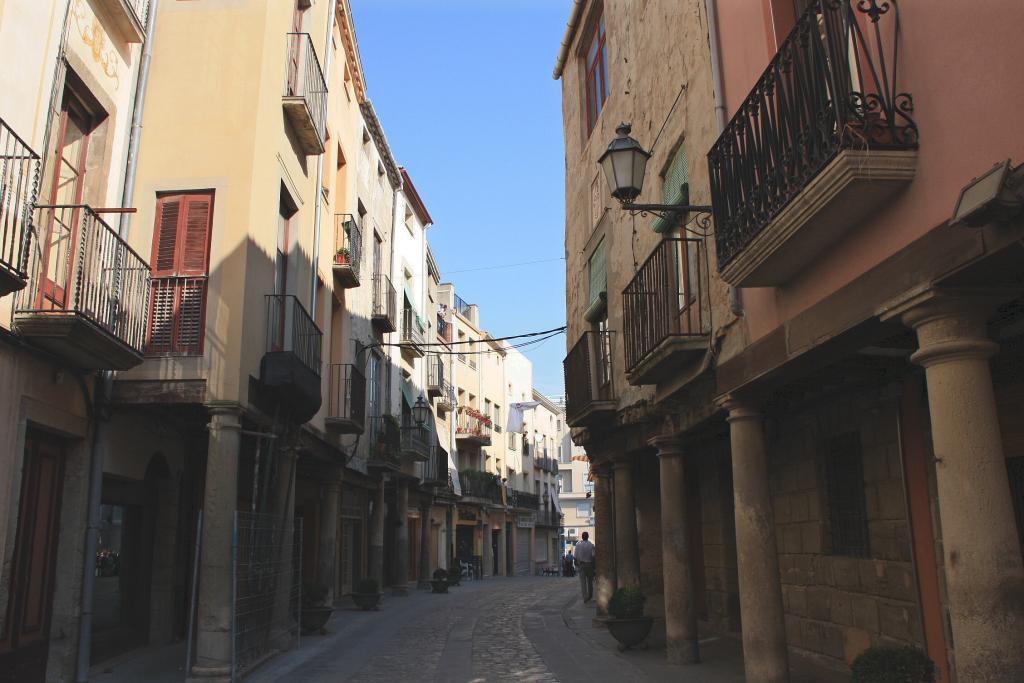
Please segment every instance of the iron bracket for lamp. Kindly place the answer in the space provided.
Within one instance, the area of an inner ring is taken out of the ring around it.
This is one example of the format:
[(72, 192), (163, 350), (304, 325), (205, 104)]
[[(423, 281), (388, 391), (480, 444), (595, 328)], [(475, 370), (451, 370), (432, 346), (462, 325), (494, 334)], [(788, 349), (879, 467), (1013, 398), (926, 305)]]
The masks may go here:
[(644, 204), (622, 203), (623, 210), (629, 211), (631, 215), (642, 215), (652, 214), (666, 220), (671, 216), (678, 215), (695, 214), (685, 224), (694, 222), (704, 231), (710, 230), (713, 207), (709, 205), (665, 204)]

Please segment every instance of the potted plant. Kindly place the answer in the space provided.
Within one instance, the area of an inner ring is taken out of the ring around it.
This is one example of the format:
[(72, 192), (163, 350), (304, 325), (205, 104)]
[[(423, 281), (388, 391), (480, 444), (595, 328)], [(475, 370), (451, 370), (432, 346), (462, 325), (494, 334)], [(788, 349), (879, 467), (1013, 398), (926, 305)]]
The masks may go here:
[(934, 683), (937, 679), (936, 666), (924, 653), (915, 648), (908, 646), (899, 648), (891, 647), (870, 647), (860, 654), (851, 664), (851, 683)]
[(439, 568), (433, 572), (431, 583), (433, 593), (448, 593), (448, 573), (445, 569)]
[(643, 612), (645, 597), (639, 588), (627, 586), (616, 590), (611, 599), (608, 606), (609, 617), (606, 622), (609, 631), (619, 643), (619, 650), (623, 651), (641, 643), (648, 635), (652, 627), (653, 621), (651, 617), (644, 616)]
[(340, 265), (345, 265), (350, 263), (350, 259), (351, 253), (349, 247), (340, 247), (336, 252), (334, 258), (334, 263)]
[(362, 610), (378, 609), (379, 602), (382, 594), (379, 589), (379, 585), (376, 580), (369, 578), (360, 580), (356, 585), (352, 595), (353, 602)]
[(448, 586), (459, 586), (461, 578), (461, 568), (456, 561), (447, 571)]
[(329, 591), (328, 587), (319, 583), (304, 581), (302, 587), (302, 602), (300, 620), (302, 631), (306, 635), (318, 632), (322, 634), (326, 632), (324, 628), (333, 611), (333, 607), (325, 605)]

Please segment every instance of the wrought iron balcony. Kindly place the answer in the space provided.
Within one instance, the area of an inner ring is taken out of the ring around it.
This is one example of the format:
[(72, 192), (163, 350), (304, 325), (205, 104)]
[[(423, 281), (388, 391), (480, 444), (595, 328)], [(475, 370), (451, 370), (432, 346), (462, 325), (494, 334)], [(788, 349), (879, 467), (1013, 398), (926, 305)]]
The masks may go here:
[(708, 268), (704, 241), (696, 238), (670, 238), (662, 241), (642, 265), (623, 293), (623, 333), (627, 378), (633, 385), (656, 384), (706, 351), (711, 330)]
[(572, 348), (563, 363), (566, 392), (566, 420), (569, 427), (585, 426), (591, 422), (606, 419), (616, 411), (616, 398), (613, 386), (613, 331), (586, 331)]
[(426, 327), (419, 315), (411, 308), (403, 308), (402, 315), (402, 352), (412, 358), (421, 358), (425, 355)]
[(554, 528), (562, 527), (562, 520), (563, 516), (554, 508), (549, 507), (538, 510), (536, 517), (536, 526)]
[(367, 420), (367, 434), (370, 451), (367, 466), (371, 468), (397, 471), (401, 466), (401, 430), (397, 419), (389, 414), (381, 416), (370, 416)]
[(378, 273), (373, 276), (372, 321), (383, 332), (394, 332), (397, 328), (397, 300), (396, 291), (388, 276)]
[(30, 237), (32, 229), (32, 209), (37, 197), (40, 166), (39, 156), (0, 118), (0, 296), (22, 289), (27, 283), (27, 271)]
[(725, 281), (738, 286), (774, 286), (782, 284), (913, 178), (918, 140), (911, 95), (898, 89), (896, 76), (900, 34), (898, 5), (871, 0), (813, 0), (708, 154), (719, 268)]
[(477, 470), (465, 470), (460, 473), (460, 481), (463, 497), (480, 499), (498, 505), (504, 505), (504, 500), (502, 494), (502, 486), (495, 475)]
[(260, 378), (262, 385), (272, 390), (279, 399), (279, 405), (299, 422), (305, 422), (319, 410), (321, 403), (321, 359), (322, 333), (295, 295), (272, 294), (266, 296), (267, 317), (266, 340), (266, 351), (261, 361)]
[(437, 335), (440, 341), (450, 343), (452, 340), (452, 325), (444, 317), (440, 312), (437, 315), (437, 328), (436, 326)]
[(332, 269), (334, 274), (336, 285), (340, 288), (347, 288), (358, 287), (360, 283), (360, 269), (362, 249), (361, 231), (355, 218), (351, 213), (335, 214), (335, 239)]
[(284, 112), (292, 126), (301, 149), (308, 155), (319, 155), (325, 151), (325, 128), (327, 105), (327, 85), (310, 35), (306, 33), (287, 33), (287, 71), (283, 99)]
[(515, 508), (529, 510), (539, 510), (540, 506), (539, 496), (535, 494), (521, 491), (513, 489), (509, 489), (509, 505)]
[(119, 34), (122, 40), (128, 43), (142, 43), (145, 38), (145, 29), (148, 17), (150, 0), (94, 0), (105, 18), (112, 23), (106, 28), (113, 31), (115, 35)]
[(151, 286), (150, 267), (93, 209), (85, 205), (47, 205), (36, 207), (35, 224), (39, 238), (31, 247), (28, 265), (28, 285), (17, 294), (13, 327), (20, 334), (82, 369), (125, 370), (142, 363)]
[(449, 472), (447, 458), (447, 454), (435, 443), (431, 450), (430, 457), (420, 465), (420, 471), (421, 485), (425, 486), (442, 487), (446, 487), (449, 480)]
[(458, 419), (456, 431), (456, 440), (487, 446), (491, 445), (492, 431), (491, 419), (469, 406), (459, 406), (458, 411)]
[(456, 406), (456, 395), (454, 387), (448, 380), (448, 370), (442, 355), (433, 355), (428, 357), (428, 370), (427, 387), (428, 395), (432, 398), (437, 398), (436, 408), (439, 414), (443, 414), (455, 410)]
[(329, 368), (329, 386), (328, 409), (325, 418), (325, 426), (330, 431), (343, 434), (363, 434), (365, 429), (366, 383), (364, 374), (353, 364), (331, 364)]
[(454, 297), (454, 308), (457, 313), (467, 319), (472, 321), (471, 317), (473, 304), (470, 304), (456, 294)]
[(434, 434), (427, 424), (419, 425), (408, 422), (401, 427), (401, 450), (403, 455), (417, 461), (425, 461), (429, 459), (433, 446)]

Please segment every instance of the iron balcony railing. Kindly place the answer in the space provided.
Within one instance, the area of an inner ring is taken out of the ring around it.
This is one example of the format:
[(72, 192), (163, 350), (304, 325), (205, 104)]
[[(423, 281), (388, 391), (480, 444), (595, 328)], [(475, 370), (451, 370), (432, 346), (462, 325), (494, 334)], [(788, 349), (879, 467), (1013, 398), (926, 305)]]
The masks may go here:
[(562, 514), (557, 510), (553, 508), (546, 508), (538, 510), (536, 518), (536, 525), (546, 527), (556, 528), (562, 525)]
[(460, 406), (458, 412), (458, 417), (456, 433), (458, 437), (466, 437), (488, 442), (489, 443), (492, 436), (492, 427), (491, 420), (478, 411), (467, 406)]
[(360, 271), (362, 247), (362, 239), (361, 230), (354, 216), (347, 213), (335, 214), (335, 244), (334, 261), (335, 265), (350, 267), (358, 281)]
[(28, 268), (28, 286), (19, 292), (15, 314), (77, 315), (84, 318), (141, 354), (145, 343), (151, 282), (149, 265), (91, 207), (80, 205), (36, 205), (36, 220), (39, 238), (31, 250)]
[(0, 294), (20, 289), (26, 281), (29, 251), (29, 243), (32, 230), (32, 208), (37, 197), (40, 165), (40, 157), (0, 118), (0, 268), (6, 271), (9, 278), (13, 280), (8, 286), (0, 281)]
[(428, 459), (420, 464), (420, 472), (421, 480), (424, 485), (442, 486), (447, 482), (449, 473), (447, 463), (447, 454), (435, 443), (430, 449), (430, 455)]
[(514, 489), (509, 489), (509, 505), (516, 508), (531, 510), (538, 510), (540, 507), (540, 501), (538, 495), (521, 491)]
[(428, 459), (431, 451), (432, 446), (433, 432), (426, 424), (422, 425), (417, 425), (407, 421), (401, 428), (401, 446), (403, 453), (424, 460)]
[(448, 372), (442, 355), (433, 355), (428, 358), (428, 366), (427, 388), (429, 392), (437, 396), (448, 408), (454, 408), (455, 404), (455, 391), (453, 386), (448, 380)]
[(357, 366), (349, 364), (330, 364), (329, 369), (329, 378), (328, 419), (347, 419), (360, 426), (365, 426), (366, 388), (366, 378)]
[(708, 155), (719, 268), (730, 262), (843, 149), (916, 149), (918, 138), (911, 95), (897, 88), (897, 62), (901, 29), (897, 3), (872, 0), (812, 0)]
[(320, 377), (321, 371), (322, 332), (296, 296), (284, 294), (266, 294), (267, 318), (266, 353), (291, 352), (308, 369)]
[(454, 297), (454, 307), (457, 313), (468, 319), (470, 318), (470, 311), (471, 305), (456, 294)]
[(426, 342), (425, 333), (425, 328), (419, 315), (411, 308), (403, 308), (402, 315), (402, 343), (417, 347), (421, 347)]
[(503, 504), (502, 487), (498, 480), (494, 475), (476, 470), (465, 470), (460, 473), (460, 482), (462, 489), (462, 496), (486, 500), (496, 504)]
[(397, 309), (397, 298), (395, 289), (387, 275), (379, 273), (373, 276), (373, 289), (372, 312), (373, 317), (387, 321), (392, 329), (396, 327)]
[(598, 401), (611, 401), (615, 399), (613, 384), (612, 350), (613, 331), (586, 331), (570, 351), (563, 363), (566, 392), (566, 414), (568, 424), (573, 425), (578, 417)]
[(327, 86), (312, 38), (306, 33), (287, 33), (288, 69), (285, 90), (285, 97), (300, 98), (304, 101), (321, 146), (324, 144), (328, 93)]
[(445, 342), (451, 342), (452, 340), (451, 331), (452, 327), (450, 322), (446, 321), (441, 313), (437, 313), (437, 335), (439, 339)]
[(696, 238), (671, 238), (663, 240), (641, 266), (623, 293), (623, 334), (627, 372), (631, 372), (663, 342), (672, 337), (699, 338), (710, 334), (711, 326), (707, 259), (703, 240)]
[(397, 469), (401, 462), (400, 450), (401, 446), (400, 428), (396, 419), (389, 415), (380, 415), (367, 417), (367, 428), (366, 432), (370, 449), (369, 456), (369, 463), (380, 466)]

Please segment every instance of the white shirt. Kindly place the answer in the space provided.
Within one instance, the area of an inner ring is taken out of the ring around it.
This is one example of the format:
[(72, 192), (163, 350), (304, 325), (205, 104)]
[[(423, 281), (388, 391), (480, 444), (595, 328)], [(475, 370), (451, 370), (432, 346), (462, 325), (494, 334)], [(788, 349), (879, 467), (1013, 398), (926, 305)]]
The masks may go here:
[(594, 561), (595, 545), (588, 540), (581, 540), (575, 544), (575, 558), (577, 562), (584, 562), (589, 563)]

